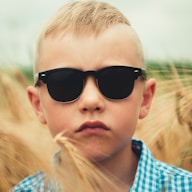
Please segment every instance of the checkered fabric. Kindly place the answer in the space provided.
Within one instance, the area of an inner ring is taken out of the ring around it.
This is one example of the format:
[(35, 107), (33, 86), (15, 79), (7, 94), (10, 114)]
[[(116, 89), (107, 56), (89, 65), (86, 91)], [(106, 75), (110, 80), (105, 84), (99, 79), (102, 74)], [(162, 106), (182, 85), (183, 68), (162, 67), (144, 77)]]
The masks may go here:
[(54, 192), (53, 189), (52, 181), (47, 178), (43, 172), (40, 171), (35, 174), (26, 178), (17, 185), (10, 191), (12, 192)]
[(176, 167), (167, 164), (154, 159), (147, 147), (140, 141), (137, 141), (133, 140), (133, 150), (136, 151), (141, 151), (140, 157), (134, 183), (129, 192), (192, 192), (192, 173)]
[[(139, 159), (138, 166), (133, 185), (128, 192), (192, 192), (192, 173), (175, 167), (164, 163), (154, 159), (150, 152), (143, 142), (138, 140), (132, 140), (132, 148), (135, 153), (140, 157)], [(54, 192), (52, 183), (50, 180), (45, 183), (45, 176), (42, 171), (35, 174), (35, 175), (28, 177), (13, 188), (11, 192)]]

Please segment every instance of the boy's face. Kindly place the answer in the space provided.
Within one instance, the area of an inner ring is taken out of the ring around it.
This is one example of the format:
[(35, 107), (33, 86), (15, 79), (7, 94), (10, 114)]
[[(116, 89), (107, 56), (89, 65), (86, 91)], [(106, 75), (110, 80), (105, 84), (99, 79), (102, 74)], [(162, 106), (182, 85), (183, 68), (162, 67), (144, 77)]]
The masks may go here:
[[(88, 157), (96, 161), (102, 161), (110, 157), (115, 156), (122, 158), (128, 154), (131, 149), (131, 139), (135, 131), (138, 118), (144, 118), (147, 114), (149, 109), (155, 86), (155, 82), (151, 80), (144, 82), (141, 77), (135, 80), (134, 88), (130, 96), (123, 100), (112, 101), (103, 97), (97, 87), (94, 77), (88, 76), (86, 80), (84, 89), (78, 100), (70, 103), (61, 103), (57, 102), (50, 97), (45, 84), (42, 84), (39, 88), (29, 87), (28, 94), (32, 104), (41, 122), (47, 124), (53, 137), (64, 130), (64, 135), (75, 141), (75, 145)], [(90, 35), (79, 37), (69, 34), (62, 37), (46, 39), (43, 43), (40, 52), (40, 61), (39, 72), (57, 68), (64, 68), (66, 67), (79, 69), (83, 71), (93, 70), (97, 70), (107, 66), (119, 65), (139, 67), (137, 51), (134, 43), (130, 36), (132, 33), (130, 28), (125, 25), (116, 25), (108, 29), (96, 37)]]

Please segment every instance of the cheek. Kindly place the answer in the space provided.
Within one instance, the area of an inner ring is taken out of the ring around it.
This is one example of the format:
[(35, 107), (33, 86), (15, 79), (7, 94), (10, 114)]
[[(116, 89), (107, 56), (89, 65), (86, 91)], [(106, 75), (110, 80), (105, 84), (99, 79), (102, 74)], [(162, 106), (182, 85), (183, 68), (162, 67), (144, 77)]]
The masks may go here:
[(124, 127), (126, 128), (128, 127), (129, 129), (133, 129), (135, 126), (137, 122), (139, 114), (139, 110), (134, 105), (130, 104), (124, 104), (123, 107), (120, 108), (122, 109), (116, 110), (116, 112), (114, 116), (117, 120), (117, 124), (118, 123), (120, 127)]
[(48, 119), (47, 124), (52, 136), (54, 137), (59, 133), (65, 130), (67, 126), (66, 122), (65, 122), (58, 117), (58, 115), (54, 116), (55, 115), (51, 115), (50, 118), (48, 115)]
[(50, 131), (52, 136), (54, 137), (55, 136), (59, 133), (63, 131), (65, 132), (66, 130), (66, 133), (68, 129), (71, 129), (71, 125), (72, 126), (70, 122), (71, 122), (70, 120), (73, 115), (73, 113), (71, 109), (59, 103), (53, 101), (48, 103), (44, 107), (44, 116), (46, 120), (47, 124), (48, 127)]
[(45, 86), (40, 90), (41, 109), (46, 123), (53, 137), (55, 136), (62, 131), (68, 128), (69, 126), (69, 120), (71, 116), (70, 117), (70, 112), (69, 108), (68, 108), (62, 104), (54, 101), (49, 95), (49, 94)]
[(135, 131), (139, 117), (141, 107), (142, 99), (137, 97), (136, 95), (132, 94), (130, 97), (123, 101), (122, 100), (120, 105), (120, 103), (117, 103), (116, 107), (113, 109), (114, 113), (113, 115), (116, 120), (117, 127), (121, 127), (122, 130), (125, 131), (129, 130), (130, 133)]

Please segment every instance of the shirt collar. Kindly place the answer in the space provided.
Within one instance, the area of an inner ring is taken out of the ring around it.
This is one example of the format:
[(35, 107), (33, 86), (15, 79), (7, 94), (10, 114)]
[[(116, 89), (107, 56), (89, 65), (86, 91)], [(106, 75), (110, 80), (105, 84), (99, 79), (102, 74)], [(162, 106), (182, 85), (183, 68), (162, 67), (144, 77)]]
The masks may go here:
[(142, 191), (149, 191), (149, 188), (153, 185), (157, 183), (157, 173), (156, 173), (154, 168), (155, 164), (154, 162), (155, 160), (147, 147), (142, 141), (133, 139), (135, 140), (132, 140), (132, 148), (135, 153), (140, 156), (137, 169), (133, 185), (132, 186), (129, 191), (129, 192)]

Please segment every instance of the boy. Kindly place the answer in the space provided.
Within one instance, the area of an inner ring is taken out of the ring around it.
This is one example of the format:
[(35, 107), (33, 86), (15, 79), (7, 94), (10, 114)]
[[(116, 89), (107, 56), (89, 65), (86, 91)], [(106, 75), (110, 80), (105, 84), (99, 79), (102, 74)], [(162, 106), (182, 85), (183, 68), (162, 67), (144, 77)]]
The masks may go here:
[[(27, 90), (30, 101), (41, 123), (47, 124), (53, 137), (59, 133), (65, 131), (65, 136), (75, 141), (77, 141), (75, 145), (84, 155), (94, 163), (98, 164), (117, 178), (123, 183), (122, 191), (150, 191), (192, 191), (192, 174), (188, 172), (162, 163), (154, 159), (143, 142), (132, 139), (136, 128), (138, 119), (142, 119), (146, 117), (149, 111), (152, 100), (155, 90), (156, 83), (154, 79), (146, 79), (144, 59), (141, 43), (136, 33), (125, 16), (112, 6), (101, 2), (93, 1), (73, 1), (63, 6), (48, 23), (41, 33), (38, 44), (36, 62), (34, 67), (35, 81), (35, 86), (30, 86)], [(43, 188), (43, 181), (40, 174), (33, 176), (19, 184), (14, 190), (17, 191), (22, 187), (29, 191)]]

